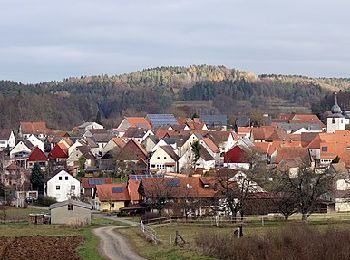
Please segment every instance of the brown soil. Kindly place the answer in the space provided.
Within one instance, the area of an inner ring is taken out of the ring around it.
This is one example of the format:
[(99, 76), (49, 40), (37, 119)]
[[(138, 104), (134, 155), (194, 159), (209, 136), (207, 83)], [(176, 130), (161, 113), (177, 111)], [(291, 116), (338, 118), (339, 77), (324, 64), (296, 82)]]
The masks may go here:
[(29, 236), (27, 237), (0, 237), (0, 259), (12, 260), (31, 259), (53, 259), (76, 260), (80, 259), (75, 249), (83, 242), (83, 238), (79, 236)]

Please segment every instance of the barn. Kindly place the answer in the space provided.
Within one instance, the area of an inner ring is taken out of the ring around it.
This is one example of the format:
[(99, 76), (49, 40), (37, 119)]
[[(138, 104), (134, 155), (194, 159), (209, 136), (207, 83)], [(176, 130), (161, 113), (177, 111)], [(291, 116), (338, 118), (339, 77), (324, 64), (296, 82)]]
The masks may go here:
[(51, 224), (68, 225), (76, 226), (87, 225), (91, 224), (91, 215), (92, 205), (88, 204), (75, 200), (69, 199), (64, 201), (53, 204), (50, 206), (51, 218)]

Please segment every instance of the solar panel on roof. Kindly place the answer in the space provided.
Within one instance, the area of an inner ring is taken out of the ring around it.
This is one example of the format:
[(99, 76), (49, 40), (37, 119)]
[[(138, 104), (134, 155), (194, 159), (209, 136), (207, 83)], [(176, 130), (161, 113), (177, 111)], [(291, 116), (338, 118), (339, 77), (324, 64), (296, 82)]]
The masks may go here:
[(140, 180), (148, 178), (163, 178), (163, 176), (161, 175), (131, 175), (130, 174), (129, 179), (134, 180)]
[(123, 187), (112, 187), (112, 193), (122, 193), (123, 191)]
[(177, 125), (178, 123), (178, 122), (174, 116), (173, 114), (148, 114), (147, 117), (151, 122), (152, 125), (154, 126), (171, 125)]
[(88, 181), (89, 185), (101, 185), (105, 183), (104, 180), (105, 179), (89, 179)]
[(172, 179), (168, 181), (168, 186), (171, 187), (179, 187), (180, 185), (180, 180), (178, 179)]

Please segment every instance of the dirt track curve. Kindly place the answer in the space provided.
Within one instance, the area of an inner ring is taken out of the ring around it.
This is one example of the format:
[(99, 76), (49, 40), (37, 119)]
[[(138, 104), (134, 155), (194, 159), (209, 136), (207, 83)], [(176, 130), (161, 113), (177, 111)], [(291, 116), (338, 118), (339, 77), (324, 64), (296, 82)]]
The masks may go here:
[(103, 227), (97, 228), (93, 230), (94, 234), (101, 238), (101, 242), (100, 245), (99, 250), (102, 255), (108, 259), (113, 260), (145, 260), (132, 250), (126, 238), (125, 238), (113, 230), (117, 228), (114, 226)]

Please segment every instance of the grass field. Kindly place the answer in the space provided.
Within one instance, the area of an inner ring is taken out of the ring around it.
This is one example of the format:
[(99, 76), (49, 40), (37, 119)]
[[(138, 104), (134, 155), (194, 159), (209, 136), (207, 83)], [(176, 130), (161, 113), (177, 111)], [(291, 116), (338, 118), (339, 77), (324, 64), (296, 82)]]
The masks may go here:
[[(119, 230), (118, 231), (129, 238), (130, 241), (138, 253), (148, 259), (213, 259), (199, 254), (194, 247), (194, 239), (200, 234), (215, 234), (232, 235), (237, 226), (233, 224), (229, 225), (227, 224), (220, 227), (212, 226), (201, 223), (172, 223), (164, 225), (156, 225), (152, 227), (156, 232), (161, 241), (157, 246), (146, 240), (139, 227), (135, 227)], [(290, 221), (278, 220), (265, 220), (262, 226), (261, 217), (252, 217), (250, 223), (244, 224), (243, 230), (244, 236), (252, 236), (263, 235), (269, 232), (278, 230), (283, 226), (299, 226), (306, 224), (300, 220), (301, 216), (294, 216)], [(330, 227), (343, 229), (347, 228), (350, 229), (350, 214), (314, 214), (309, 218), (308, 225), (325, 231)], [(174, 245), (174, 241), (177, 230), (186, 242), (186, 245), (182, 248)]]

